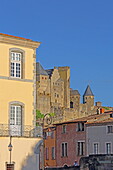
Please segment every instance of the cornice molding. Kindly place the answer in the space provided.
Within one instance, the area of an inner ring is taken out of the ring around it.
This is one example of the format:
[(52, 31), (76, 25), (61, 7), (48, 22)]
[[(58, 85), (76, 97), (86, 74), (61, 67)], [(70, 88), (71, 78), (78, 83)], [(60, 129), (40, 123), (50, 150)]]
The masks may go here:
[(5, 35), (0, 35), (0, 42), (2, 43), (11, 44), (15, 45), (29, 48), (34, 49), (38, 48), (41, 43), (41, 42), (34, 41), (25, 39), (21, 39), (13, 37), (12, 37)]

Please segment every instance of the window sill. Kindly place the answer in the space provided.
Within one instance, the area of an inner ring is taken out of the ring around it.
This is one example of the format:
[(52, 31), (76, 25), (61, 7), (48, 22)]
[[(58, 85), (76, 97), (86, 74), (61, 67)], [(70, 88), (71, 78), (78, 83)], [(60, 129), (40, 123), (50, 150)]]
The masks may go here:
[(11, 77), (8, 77), (5, 79), (18, 81), (25, 82), (33, 82), (33, 80), (31, 79), (27, 79), (17, 78), (13, 77), (15, 78)]

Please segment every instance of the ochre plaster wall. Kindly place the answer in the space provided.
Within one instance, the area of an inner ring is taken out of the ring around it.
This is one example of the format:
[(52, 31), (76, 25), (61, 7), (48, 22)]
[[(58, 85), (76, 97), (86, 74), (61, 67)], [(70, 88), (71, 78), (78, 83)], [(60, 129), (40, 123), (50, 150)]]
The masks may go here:
[[(34, 108), (33, 104), (34, 100), (33, 91), (34, 90), (33, 83), (34, 85), (33, 78), (33, 72), (34, 68), (33, 64), (35, 63), (35, 58), (33, 58), (34, 52), (34, 50), (29, 48), (19, 46), (10, 44), (0, 43), (0, 85), (0, 106), (1, 110), (0, 115), (0, 124), (8, 124), (9, 122), (9, 103), (14, 101), (18, 101), (23, 103), (25, 107), (24, 108), (24, 113), (23, 117), (24, 121), (24, 125), (33, 125), (33, 118), (34, 120), (33, 113)], [(10, 66), (9, 59), (10, 58), (9, 53), (10, 55), (9, 50), (12, 48), (18, 48), (24, 50), (25, 54), (25, 61), (24, 59), (25, 65), (25, 75), (24, 79), (10, 79), (10, 74), (9, 70)]]
[[(28, 161), (32, 160), (32, 156), (34, 158), (36, 158), (36, 154), (34, 152), (36, 145), (39, 141), (40, 140), (41, 140), (40, 138), (36, 139), (38, 138), (29, 138), (17, 137), (13, 137), (12, 140), (12, 147), (13, 145), (12, 152), (11, 161), (14, 161), (15, 163), (15, 170), (21, 170), (24, 168), (22, 167), (27, 167)], [(5, 170), (6, 168), (6, 164), (4, 163), (9, 162), (10, 158), (10, 154), (8, 149), (9, 141), (10, 143), (10, 138), (8, 137), (0, 137), (0, 170)], [(37, 160), (34, 160), (34, 164), (36, 163), (35, 161)], [(30, 163), (33, 164), (33, 162)]]

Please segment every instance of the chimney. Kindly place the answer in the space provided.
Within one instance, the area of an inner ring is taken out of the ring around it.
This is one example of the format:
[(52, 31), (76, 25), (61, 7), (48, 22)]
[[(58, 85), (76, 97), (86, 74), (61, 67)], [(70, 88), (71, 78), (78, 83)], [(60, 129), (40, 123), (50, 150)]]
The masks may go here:
[(99, 101), (94, 104), (99, 107), (100, 106), (102, 106), (102, 102)]

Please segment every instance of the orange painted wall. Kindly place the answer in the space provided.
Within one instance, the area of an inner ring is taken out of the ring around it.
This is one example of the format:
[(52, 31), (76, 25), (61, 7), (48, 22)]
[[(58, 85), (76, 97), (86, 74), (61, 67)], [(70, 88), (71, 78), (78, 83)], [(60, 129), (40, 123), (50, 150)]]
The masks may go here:
[[(56, 165), (56, 130), (51, 128), (47, 129), (46, 128), (45, 132), (47, 135), (46, 134), (46, 139), (44, 141), (44, 145), (45, 151), (44, 158), (45, 162), (44, 160), (45, 167), (55, 167)], [(55, 147), (55, 159), (52, 159), (52, 147)], [(46, 159), (46, 148), (48, 148), (48, 159)], [(54, 134), (49, 136), (48, 134), (52, 134), (52, 133)]]

